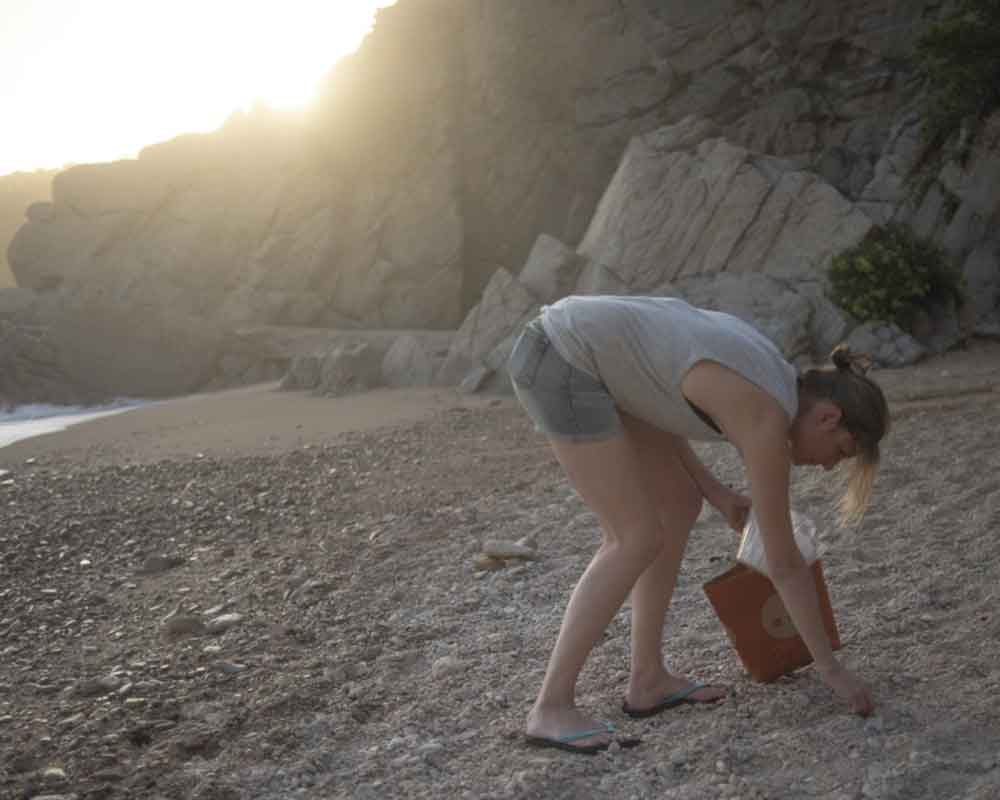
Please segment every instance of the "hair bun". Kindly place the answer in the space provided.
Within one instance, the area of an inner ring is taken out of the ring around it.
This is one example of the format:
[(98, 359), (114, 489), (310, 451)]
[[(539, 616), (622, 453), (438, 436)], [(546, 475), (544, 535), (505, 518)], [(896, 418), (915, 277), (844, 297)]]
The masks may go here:
[(840, 371), (850, 371), (862, 376), (866, 374), (873, 364), (873, 359), (866, 354), (853, 353), (847, 345), (841, 344), (836, 347), (831, 354), (830, 358), (836, 368)]

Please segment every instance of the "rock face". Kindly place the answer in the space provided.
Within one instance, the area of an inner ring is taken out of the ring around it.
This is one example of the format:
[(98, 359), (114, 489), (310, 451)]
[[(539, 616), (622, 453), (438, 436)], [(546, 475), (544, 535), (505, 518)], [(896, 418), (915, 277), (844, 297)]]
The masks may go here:
[(653, 291), (682, 277), (765, 272), (789, 280), (815, 280), (832, 256), (859, 241), (872, 225), (871, 220), (818, 175), (795, 169), (792, 162), (757, 156), (722, 139), (706, 139), (691, 147), (684, 135), (690, 125), (667, 127), (633, 141), (603, 198), (580, 247), (581, 254), (613, 272), (634, 291)]
[(824, 296), (823, 275), (833, 255), (858, 242), (872, 226), (870, 218), (819, 176), (798, 169), (792, 161), (759, 156), (719, 138), (698, 139), (714, 128), (704, 120), (691, 118), (632, 140), (577, 251), (543, 233), (517, 277), (498, 269), (458, 333), (438, 380), (478, 389), (493, 375), (503, 385), (503, 366), (519, 328), (546, 303), (568, 294), (618, 293), (680, 296), (699, 306), (727, 311), (753, 323), (772, 338), (788, 359), (811, 360), (825, 355), (848, 332), (849, 322)]
[[(108, 399), (107, 395), (87, 384), (77, 380), (63, 368), (59, 348), (47, 329), (17, 323), (11, 320), (25, 311), (27, 289), (2, 289), (0, 293), (0, 411), (23, 404), (44, 403), (69, 405), (79, 403), (95, 403)], [(4, 313), (11, 310), (16, 313), (12, 314)], [(12, 292), (15, 300), (10, 302)]]
[(11, 287), (16, 284), (7, 262), (7, 246), (18, 229), (24, 224), (27, 208), (33, 204), (50, 200), (50, 188), (55, 172), (48, 170), (40, 170), (32, 172), (19, 172), (8, 175), (0, 176), (0, 289)]
[[(316, 108), (303, 124), (262, 110), (233, 118), (219, 132), (148, 147), (137, 160), (72, 168), (54, 179), (51, 204), (34, 205), (8, 250), (17, 283), (45, 295), (54, 319), (98, 320), (111, 334), (92, 347), (86, 329), (65, 324), (79, 370), (130, 394), (169, 393), (216, 382), (235, 362), (226, 338), (235, 327), (250, 325), (462, 330), (439, 378), (481, 385), (508, 345), (509, 333), (470, 345), (466, 314), (493, 319), (496, 301), (516, 317), (567, 292), (685, 291), (717, 306), (740, 287), (781, 286), (778, 297), (737, 303), (745, 311), (801, 300), (782, 333), (792, 354), (816, 348), (833, 334), (816, 330), (824, 318), (843, 324), (822, 302), (821, 269), (833, 252), (857, 239), (870, 223), (902, 218), (943, 243), (963, 264), (979, 321), (996, 318), (1000, 301), (997, 226), (1000, 121), (990, 120), (977, 135), (967, 162), (936, 164), (929, 190), (916, 197), (914, 176), (929, 163), (919, 133), (920, 81), (907, 60), (917, 36), (946, 9), (935, 0), (817, 2), (729, 0), (593, 0), (571, 5), (510, 0), (402, 0), (380, 13), (375, 31), (356, 54), (337, 65)], [(159, 346), (170, 338), (183, 344), (171, 352)], [(255, 365), (241, 374), (263, 374), (272, 368)], [(502, 268), (505, 286), (490, 284)]]

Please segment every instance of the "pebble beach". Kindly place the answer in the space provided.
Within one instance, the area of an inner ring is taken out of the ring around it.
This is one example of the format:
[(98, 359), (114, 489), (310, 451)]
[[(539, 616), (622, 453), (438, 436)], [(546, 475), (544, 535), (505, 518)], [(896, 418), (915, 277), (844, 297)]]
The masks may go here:
[[(871, 511), (857, 528), (836, 524), (838, 485), (822, 470), (797, 472), (792, 505), (816, 521), (824, 569), (844, 647), (840, 656), (873, 686), (878, 709), (867, 720), (847, 714), (808, 667), (768, 685), (750, 681), (701, 588), (732, 563), (739, 540), (710, 508), (696, 525), (667, 623), (667, 661), (673, 671), (730, 689), (718, 705), (677, 708), (647, 720), (631, 720), (620, 709), (627, 673), (628, 607), (621, 610), (583, 671), (578, 701), (642, 745), (589, 757), (526, 748), (521, 732), (571, 589), (600, 539), (597, 526), (514, 401), (437, 389), (383, 391), (336, 399), (278, 391), (272, 385), (151, 404), (0, 448), (0, 503), (0, 798), (193, 798), (197, 800), (316, 798), (669, 798), (990, 799), (1000, 796), (1000, 587), (1000, 390), (1000, 343), (976, 340), (968, 348), (903, 369), (877, 373), (895, 415)], [(725, 445), (697, 446), (705, 461), (726, 483), (746, 485), (736, 453)], [(484, 558), (499, 543), (514, 557)]]

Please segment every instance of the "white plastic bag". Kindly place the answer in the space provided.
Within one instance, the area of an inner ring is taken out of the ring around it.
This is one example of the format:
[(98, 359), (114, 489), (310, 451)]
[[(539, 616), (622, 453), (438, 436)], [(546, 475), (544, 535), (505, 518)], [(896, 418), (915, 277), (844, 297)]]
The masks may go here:
[[(754, 514), (751, 512), (743, 532), (743, 536), (737, 555), (737, 560), (746, 566), (768, 576), (763, 540)], [(806, 515), (791, 511), (791, 520), (796, 543), (805, 562), (811, 566), (819, 557), (815, 523)]]

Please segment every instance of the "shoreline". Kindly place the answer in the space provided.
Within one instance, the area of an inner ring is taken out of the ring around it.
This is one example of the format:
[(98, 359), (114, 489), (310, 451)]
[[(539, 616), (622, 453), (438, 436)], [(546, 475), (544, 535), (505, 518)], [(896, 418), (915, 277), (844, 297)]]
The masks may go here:
[(336, 398), (318, 396), (305, 392), (280, 391), (274, 382), (148, 402), (123, 410), (129, 413), (110, 413), (80, 421), (65, 428), (22, 439), (0, 448), (0, 468), (13, 468), (29, 459), (64, 460), (95, 465), (111, 463), (148, 463), (165, 459), (276, 454), (309, 445), (322, 445), (343, 434), (422, 420), (450, 407), (478, 407), (497, 402), (497, 398), (463, 395), (451, 387), (383, 389)]
[(138, 407), (155, 401), (123, 401), (100, 406), (62, 406), (43, 404), (30, 404), (16, 407), (0, 416), (0, 449), (39, 436), (60, 432), (74, 426), (91, 420), (123, 413)]

